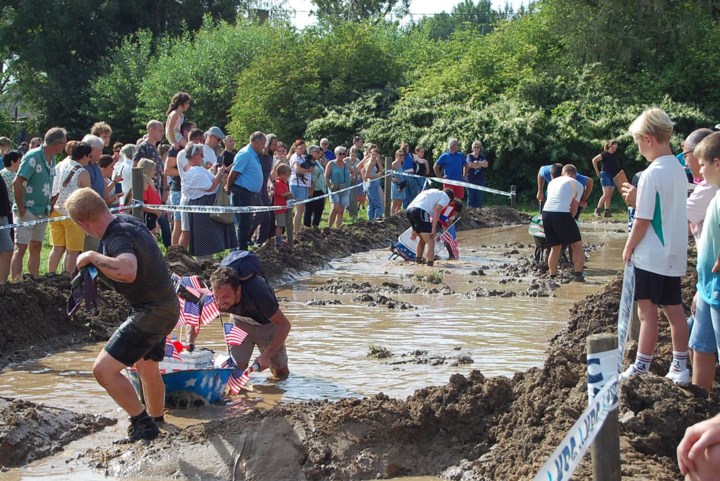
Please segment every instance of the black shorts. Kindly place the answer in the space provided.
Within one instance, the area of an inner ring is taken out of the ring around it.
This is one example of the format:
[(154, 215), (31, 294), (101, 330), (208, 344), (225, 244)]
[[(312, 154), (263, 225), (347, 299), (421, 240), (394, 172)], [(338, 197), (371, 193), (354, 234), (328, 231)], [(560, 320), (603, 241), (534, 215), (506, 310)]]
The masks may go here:
[(542, 212), (543, 226), (547, 244), (550, 247), (558, 245), (569, 245), (582, 240), (578, 226), (571, 214), (568, 212)]
[(159, 362), (164, 358), (167, 333), (163, 334), (150, 333), (142, 330), (132, 323), (131, 319), (128, 319), (116, 330), (104, 348), (112, 357), (127, 366), (132, 366), (141, 359)]
[(421, 208), (413, 207), (406, 210), (406, 216), (411, 225), (413, 231), (419, 234), (422, 233), (432, 233), (432, 225), (430, 221), (430, 214)]
[(654, 273), (635, 267), (635, 289), (634, 300), (649, 300), (654, 304), (661, 306), (670, 306), (682, 304), (681, 291), (681, 277), (672, 277)]

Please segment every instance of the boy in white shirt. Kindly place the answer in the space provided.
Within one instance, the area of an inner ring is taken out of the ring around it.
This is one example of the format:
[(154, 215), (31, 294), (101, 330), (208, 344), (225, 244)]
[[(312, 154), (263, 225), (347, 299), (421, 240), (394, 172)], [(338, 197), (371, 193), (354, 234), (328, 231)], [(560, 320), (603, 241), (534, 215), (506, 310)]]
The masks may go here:
[(632, 257), (635, 267), (635, 299), (638, 304), (638, 312), (641, 323), (636, 361), (621, 375), (622, 379), (635, 375), (648, 373), (658, 336), (658, 306), (661, 306), (670, 323), (673, 348), (673, 362), (667, 377), (681, 385), (688, 385), (690, 376), (687, 367), (688, 329), (681, 303), (681, 277), (685, 274), (687, 266), (687, 214), (686, 210), (687, 180), (684, 170), (672, 153), (669, 142), (673, 131), (673, 124), (666, 112), (656, 107), (646, 111), (632, 123), (629, 129), (641, 153), (650, 164), (640, 178), (637, 193), (635, 219), (623, 252), (623, 260), (628, 263)]

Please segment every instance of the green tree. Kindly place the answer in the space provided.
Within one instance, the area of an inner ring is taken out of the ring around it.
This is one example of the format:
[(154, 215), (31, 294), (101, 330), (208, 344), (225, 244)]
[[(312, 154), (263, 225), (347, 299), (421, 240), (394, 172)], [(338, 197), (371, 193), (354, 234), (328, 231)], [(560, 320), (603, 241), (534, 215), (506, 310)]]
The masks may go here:
[(358, 22), (369, 20), (377, 22), (385, 18), (391, 14), (398, 18), (402, 18), (408, 13), (410, 0), (311, 0), (317, 9), (312, 12), (320, 19), (332, 23), (332, 24), (345, 21)]

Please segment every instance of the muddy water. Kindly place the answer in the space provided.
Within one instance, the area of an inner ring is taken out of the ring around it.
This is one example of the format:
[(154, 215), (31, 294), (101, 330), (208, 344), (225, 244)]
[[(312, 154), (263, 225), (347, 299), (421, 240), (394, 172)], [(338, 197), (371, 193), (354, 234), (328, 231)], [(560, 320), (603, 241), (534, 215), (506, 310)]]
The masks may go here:
[[(180, 427), (203, 420), (230, 415), (253, 406), (271, 406), (281, 402), (371, 395), (381, 391), (393, 397), (405, 397), (419, 387), (446, 383), (452, 373), (480, 369), (486, 376), (507, 375), (541, 364), (547, 340), (559, 330), (570, 306), (596, 290), (621, 268), (621, 251), (626, 236), (619, 224), (582, 225), (584, 240), (605, 245), (591, 254), (586, 270), (587, 284), (565, 284), (550, 298), (533, 298), (528, 296), (463, 298), (460, 294), (479, 287), (523, 292), (529, 286), (529, 277), (505, 283), (504, 265), (515, 263), (519, 255), (531, 256), (533, 250), (526, 226), (478, 230), (459, 233), (461, 260), (440, 262), (433, 268), (388, 259), (389, 251), (371, 251), (334, 262), (331, 268), (277, 290), (283, 310), (294, 325), (287, 346), (292, 376), (279, 383), (261, 374), (252, 379), (254, 392), (224, 405), (172, 411), (169, 420)], [(92, 377), (89, 371), (100, 344), (68, 351), (10, 369), (0, 374), (0, 394), (118, 418), (124, 417)], [(369, 282), (376, 286), (384, 281), (429, 286), (413, 276), (441, 271), (443, 283), (459, 294), (405, 295), (383, 293), (388, 297), (411, 304), (415, 309), (391, 309), (353, 300), (359, 293), (333, 294), (317, 289), (342, 281)], [(89, 448), (109, 444), (126, 427), (123, 420), (118, 425), (66, 446), (65, 453), (0, 475), (0, 479), (108, 479), (68, 460)], [(214, 323), (202, 332), (198, 345), (223, 353), (224, 345), (219, 321)], [(395, 356), (380, 360), (367, 357), (369, 344), (384, 346)], [(339, 300), (342, 304), (317, 306), (306, 305), (312, 300)], [(461, 355), (474, 361), (470, 364), (452, 365)], [(481, 267), (486, 276), (473, 276), (469, 273)], [(418, 358), (410, 353), (416, 350), (427, 351)]]

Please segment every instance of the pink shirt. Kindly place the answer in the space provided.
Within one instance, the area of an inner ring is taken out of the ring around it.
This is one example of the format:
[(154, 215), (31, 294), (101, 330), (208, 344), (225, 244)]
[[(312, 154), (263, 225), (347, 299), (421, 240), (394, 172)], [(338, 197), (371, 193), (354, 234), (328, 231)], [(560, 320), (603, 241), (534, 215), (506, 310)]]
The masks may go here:
[(711, 185), (703, 180), (697, 184), (695, 188), (689, 196), (687, 200), (687, 216), (691, 231), (697, 243), (700, 237), (707, 208), (718, 190), (717, 186)]

